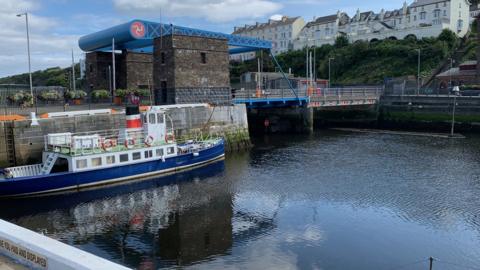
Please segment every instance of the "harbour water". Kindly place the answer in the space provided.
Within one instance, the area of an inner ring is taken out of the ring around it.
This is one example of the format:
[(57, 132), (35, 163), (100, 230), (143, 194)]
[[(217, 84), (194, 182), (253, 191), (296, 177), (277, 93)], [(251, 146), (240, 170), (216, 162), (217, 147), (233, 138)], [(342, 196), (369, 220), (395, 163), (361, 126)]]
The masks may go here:
[(321, 130), (310, 136), (266, 136), (254, 140), (255, 147), (249, 152), (232, 155), (223, 162), (178, 175), (59, 197), (2, 202), (0, 217), (116, 262), (138, 269), (174, 268), (219, 269), (428, 269), (428, 257), (434, 257), (434, 269), (455, 269), (480, 268), (480, 138), (469, 136), (464, 140), (346, 132)]

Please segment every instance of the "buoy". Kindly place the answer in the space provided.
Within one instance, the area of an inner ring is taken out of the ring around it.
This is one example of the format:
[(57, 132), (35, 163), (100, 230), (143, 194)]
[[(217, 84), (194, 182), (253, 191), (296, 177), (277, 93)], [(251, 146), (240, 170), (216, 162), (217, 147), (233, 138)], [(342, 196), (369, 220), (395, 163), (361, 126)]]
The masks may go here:
[(175, 138), (173, 134), (166, 134), (165, 137), (165, 142), (168, 143), (173, 143), (175, 140)]
[(125, 147), (129, 149), (133, 148), (135, 144), (135, 140), (132, 138), (127, 138), (125, 141)]
[(154, 140), (153, 136), (149, 135), (145, 140), (144, 142), (146, 146), (151, 147), (154, 141)]

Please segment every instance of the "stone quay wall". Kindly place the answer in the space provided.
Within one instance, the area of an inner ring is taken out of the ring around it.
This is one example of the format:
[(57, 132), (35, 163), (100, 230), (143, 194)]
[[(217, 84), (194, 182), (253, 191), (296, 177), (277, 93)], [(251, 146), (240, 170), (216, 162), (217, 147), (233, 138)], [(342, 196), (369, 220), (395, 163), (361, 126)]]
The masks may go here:
[[(44, 136), (50, 133), (60, 133), (69, 132), (73, 133), (112, 130), (120, 129), (125, 127), (125, 113), (117, 113), (119, 114), (107, 115), (82, 116), (48, 119), (39, 119), (39, 126), (31, 126), (31, 120), (0, 122), (0, 167), (37, 163), (41, 161), (41, 154), (44, 148)], [(177, 140), (214, 135), (223, 136), (227, 143), (227, 149), (232, 150), (244, 148), (250, 146), (246, 109), (244, 105), (210, 107), (204, 103), (198, 105), (170, 107), (167, 112), (172, 119)]]

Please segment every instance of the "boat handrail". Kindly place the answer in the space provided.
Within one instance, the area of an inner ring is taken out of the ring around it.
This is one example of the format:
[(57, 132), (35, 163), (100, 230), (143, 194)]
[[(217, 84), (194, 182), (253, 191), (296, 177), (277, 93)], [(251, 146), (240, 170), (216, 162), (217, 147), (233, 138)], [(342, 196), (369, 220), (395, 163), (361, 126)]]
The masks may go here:
[(4, 171), (8, 171), (11, 175), (13, 178), (19, 177), (34, 176), (39, 175), (41, 174), (42, 164), (36, 164), (32, 165), (29, 165), (5, 168)]

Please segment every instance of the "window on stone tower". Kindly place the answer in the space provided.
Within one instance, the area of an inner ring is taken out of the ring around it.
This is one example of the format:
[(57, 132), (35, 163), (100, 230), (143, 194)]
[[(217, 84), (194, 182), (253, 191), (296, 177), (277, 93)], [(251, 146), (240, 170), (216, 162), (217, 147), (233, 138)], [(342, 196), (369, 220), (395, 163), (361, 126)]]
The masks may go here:
[(161, 52), (161, 64), (165, 64), (165, 53), (163, 52)]
[(206, 54), (207, 53), (202, 52), (201, 55), (201, 62), (202, 64), (206, 64), (207, 63)]

